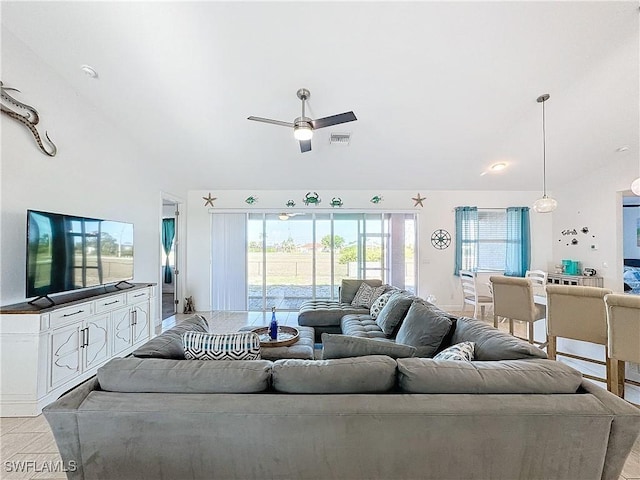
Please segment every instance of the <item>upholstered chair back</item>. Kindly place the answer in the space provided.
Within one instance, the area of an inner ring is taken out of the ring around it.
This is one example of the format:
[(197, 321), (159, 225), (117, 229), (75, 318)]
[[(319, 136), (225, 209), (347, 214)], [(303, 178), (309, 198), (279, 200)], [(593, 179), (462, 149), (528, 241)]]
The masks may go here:
[(534, 304), (533, 291), (531, 280), (525, 278), (501, 276), (491, 276), (490, 279), (493, 291), (494, 315), (511, 319), (532, 322), (541, 319), (545, 317), (545, 310), (544, 305)]
[(609, 357), (618, 360), (640, 363), (640, 296), (625, 294), (609, 294), (604, 297), (606, 306), (607, 314), (608, 339)]
[(603, 345), (607, 345), (607, 334), (606, 311), (604, 297), (613, 291), (604, 288), (569, 285), (548, 285), (546, 290), (548, 311), (547, 324), (547, 331), (550, 336), (560, 337), (584, 341)]

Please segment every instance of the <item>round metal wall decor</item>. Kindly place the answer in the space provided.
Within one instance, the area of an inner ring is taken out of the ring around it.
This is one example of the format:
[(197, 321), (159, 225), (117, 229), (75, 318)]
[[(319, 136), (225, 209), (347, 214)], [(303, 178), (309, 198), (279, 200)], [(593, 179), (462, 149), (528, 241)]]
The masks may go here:
[(439, 229), (434, 231), (431, 237), (431, 242), (434, 248), (442, 250), (450, 246), (451, 242), (451, 235), (445, 229)]

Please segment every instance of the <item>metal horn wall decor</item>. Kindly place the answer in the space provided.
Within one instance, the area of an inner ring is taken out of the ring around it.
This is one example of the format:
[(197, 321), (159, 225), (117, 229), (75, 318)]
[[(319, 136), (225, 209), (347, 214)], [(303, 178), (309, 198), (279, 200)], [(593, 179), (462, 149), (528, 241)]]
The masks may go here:
[(35, 126), (39, 123), (39, 114), (34, 108), (15, 99), (6, 92), (10, 91), (21, 92), (17, 89), (9, 87), (4, 87), (3, 82), (0, 81), (0, 111), (4, 114), (17, 121), (27, 127), (34, 137), (39, 148), (46, 156), (54, 157), (57, 152), (57, 147), (50, 139), (47, 132), (45, 131), (46, 140), (49, 144), (46, 148)]

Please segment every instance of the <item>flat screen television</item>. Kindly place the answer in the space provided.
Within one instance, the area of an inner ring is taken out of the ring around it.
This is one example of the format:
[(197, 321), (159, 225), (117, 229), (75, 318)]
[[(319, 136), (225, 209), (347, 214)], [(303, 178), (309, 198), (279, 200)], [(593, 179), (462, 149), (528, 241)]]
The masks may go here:
[(133, 224), (107, 220), (32, 210), (27, 210), (26, 292), (26, 297), (46, 297), (51, 294), (120, 282), (133, 279), (134, 261)]

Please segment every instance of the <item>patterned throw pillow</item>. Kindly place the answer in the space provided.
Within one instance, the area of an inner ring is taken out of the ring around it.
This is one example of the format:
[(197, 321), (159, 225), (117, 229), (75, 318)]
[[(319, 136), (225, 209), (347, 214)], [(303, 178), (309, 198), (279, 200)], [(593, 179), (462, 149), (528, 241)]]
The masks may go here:
[(260, 340), (258, 335), (254, 332), (240, 332), (236, 333), (216, 334), (190, 331), (184, 333), (182, 337), (185, 358), (192, 360), (257, 360), (261, 358), (260, 353)]
[(394, 292), (395, 291), (390, 291), (383, 294), (378, 297), (372, 304), (370, 310), (370, 316), (375, 320), (382, 309), (386, 304)]
[(466, 341), (451, 346), (443, 350), (439, 353), (433, 357), (433, 360), (444, 360), (467, 361), (472, 361), (474, 357), (474, 353), (475, 343)]
[(352, 306), (359, 307), (363, 307), (370, 308), (375, 300), (381, 295), (382, 295), (386, 288), (386, 285), (382, 285), (378, 287), (372, 287), (366, 283), (364, 281), (360, 286), (351, 304)]

